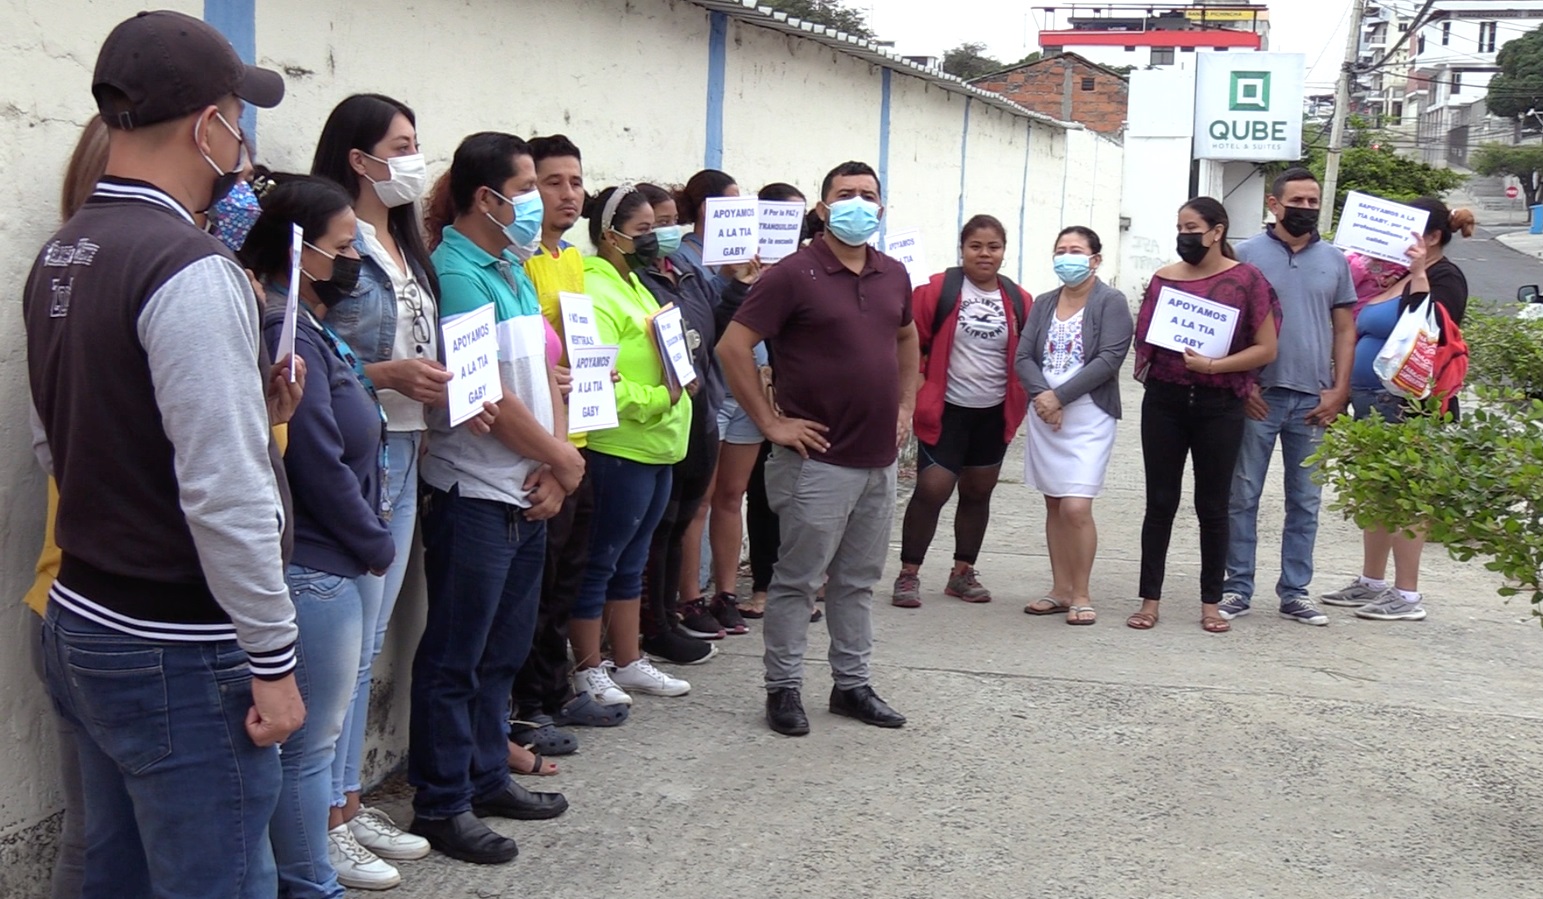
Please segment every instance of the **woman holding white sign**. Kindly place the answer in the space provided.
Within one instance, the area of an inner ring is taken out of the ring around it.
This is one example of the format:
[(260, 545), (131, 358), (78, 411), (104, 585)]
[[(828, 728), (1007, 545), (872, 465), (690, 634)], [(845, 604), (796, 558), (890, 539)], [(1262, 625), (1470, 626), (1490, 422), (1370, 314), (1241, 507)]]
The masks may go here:
[(1119, 373), (1130, 346), (1134, 326), (1125, 295), (1097, 278), (1102, 249), (1100, 237), (1087, 227), (1071, 226), (1059, 233), (1054, 250), (1054, 269), (1063, 286), (1036, 299), (1029, 312), (1014, 366), (1030, 397), (1025, 460), (1025, 483), (1046, 495), (1046, 535), (1053, 577), (1052, 591), (1024, 609), (1033, 616), (1065, 613), (1068, 625), (1092, 625), (1096, 620), (1088, 586), (1097, 546), (1097, 533), (1092, 514), (1092, 501), (1102, 490), (1120, 416)]
[(1143, 523), (1139, 610), (1126, 620), (1129, 628), (1149, 630), (1157, 623), (1173, 522), (1180, 506), (1185, 459), (1193, 457), (1196, 512), (1200, 526), (1202, 627), (1209, 633), (1225, 633), (1231, 626), (1219, 613), (1229, 535), (1228, 517), (1231, 483), (1244, 428), (1244, 400), (1257, 380), (1258, 370), (1275, 358), (1281, 311), (1275, 292), (1258, 268), (1237, 261), (1226, 241), (1230, 223), (1223, 204), (1207, 196), (1188, 201), (1178, 212), (1176, 249), (1181, 260), (1159, 270), (1150, 280), (1137, 320), (1135, 377), (1145, 384), (1141, 428), (1146, 480), (1146, 511)]

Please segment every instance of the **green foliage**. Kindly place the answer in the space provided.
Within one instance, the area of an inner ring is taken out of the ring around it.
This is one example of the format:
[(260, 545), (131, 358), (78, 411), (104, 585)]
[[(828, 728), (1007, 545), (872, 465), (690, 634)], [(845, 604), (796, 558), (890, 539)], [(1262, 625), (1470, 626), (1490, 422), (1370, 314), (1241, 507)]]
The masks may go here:
[(875, 35), (869, 26), (864, 12), (850, 8), (840, 0), (758, 0), (758, 4), (812, 22), (828, 26), (862, 38), (871, 38)]
[(942, 61), (942, 70), (966, 81), (973, 80), (1007, 67), (1001, 61), (984, 54), (987, 45), (981, 42), (966, 42), (946, 52)]
[(1528, 206), (1535, 205), (1539, 202), (1539, 192), (1532, 187), (1532, 174), (1543, 170), (1543, 145), (1513, 146), (1495, 143), (1487, 143), (1480, 146), (1477, 152), (1472, 155), (1470, 163), (1475, 171), (1482, 175), (1511, 175), (1518, 178)]
[(1009, 66), (1014, 68), (1039, 61), (1042, 57), (1042, 52), (1036, 50)]
[[(1395, 201), (1404, 202), (1426, 196), (1439, 197), (1462, 184), (1466, 177), (1449, 169), (1438, 168), (1398, 154), (1393, 148), (1391, 139), (1379, 142), (1376, 135), (1358, 134), (1353, 143), (1342, 151), (1338, 184), (1334, 202), (1337, 215), (1350, 191), (1358, 191)], [(1321, 181), (1325, 173), (1327, 153), (1323, 147), (1309, 147), (1304, 163)]]
[[(1363, 528), (1380, 526), (1393, 531), (1420, 528), (1458, 560), (1485, 559), (1485, 567), (1503, 577), (1502, 596), (1524, 595), (1534, 605), (1534, 614), (1543, 617), (1543, 401), (1516, 391), (1482, 387), (1459, 423), (1433, 413), (1413, 415), (1404, 423), (1390, 424), (1375, 416), (1358, 422), (1344, 416), (1329, 429), (1313, 461), (1319, 466), (1314, 477), (1334, 491), (1332, 505)], [(1517, 327), (1524, 321), (1472, 314), (1463, 332), (1471, 351), (1470, 383), (1494, 378), (1526, 388), (1528, 380), (1543, 377), (1543, 323), (1531, 329)], [(1530, 387), (1543, 387), (1543, 380), (1531, 380)]]
[(1543, 27), (1510, 41), (1497, 54), (1497, 64), (1501, 70), (1489, 83), (1486, 104), (1492, 114), (1507, 118), (1524, 116), (1523, 127), (1529, 130), (1538, 130), (1538, 119), (1526, 115), (1530, 109), (1543, 107)]

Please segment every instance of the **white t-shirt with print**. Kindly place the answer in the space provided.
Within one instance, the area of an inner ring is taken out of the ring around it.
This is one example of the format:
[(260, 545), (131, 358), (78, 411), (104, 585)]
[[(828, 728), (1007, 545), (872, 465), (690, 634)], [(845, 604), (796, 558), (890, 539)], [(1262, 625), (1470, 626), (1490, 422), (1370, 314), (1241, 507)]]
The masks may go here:
[(964, 278), (958, 306), (958, 317), (949, 362), (946, 402), (964, 408), (989, 408), (1005, 401), (1007, 382), (1008, 323), (1001, 290), (986, 293)]

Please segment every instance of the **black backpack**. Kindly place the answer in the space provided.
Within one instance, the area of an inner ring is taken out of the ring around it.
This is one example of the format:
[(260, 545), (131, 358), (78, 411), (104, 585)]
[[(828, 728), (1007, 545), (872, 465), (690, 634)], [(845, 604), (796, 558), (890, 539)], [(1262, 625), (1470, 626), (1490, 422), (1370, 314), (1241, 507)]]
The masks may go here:
[[(945, 271), (940, 295), (933, 322), (932, 332), (935, 336), (942, 328), (947, 318), (957, 306), (961, 296), (964, 277), (962, 267), (951, 267)], [(998, 279), (1004, 295), (1011, 304), (1017, 332), (1021, 334), (1025, 324), (1027, 303), (1024, 295), (1017, 285), (1004, 276), (999, 275)]]

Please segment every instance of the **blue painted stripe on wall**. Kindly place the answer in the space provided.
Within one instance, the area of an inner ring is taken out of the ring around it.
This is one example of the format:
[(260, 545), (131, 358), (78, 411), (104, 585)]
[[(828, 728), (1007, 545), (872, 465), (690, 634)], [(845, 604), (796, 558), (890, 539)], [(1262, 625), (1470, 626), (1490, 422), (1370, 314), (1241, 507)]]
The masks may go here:
[[(885, 68), (881, 70), (881, 97), (879, 131), (879, 154), (878, 169), (879, 179), (884, 190), (889, 193), (894, 192), (889, 180), (889, 159), (891, 108), (891, 88), (892, 70)], [(880, 246), (887, 246), (887, 219), (880, 219)]]
[[(216, 28), (231, 42), (241, 59), (249, 65), (255, 64), (256, 0), (204, 0), (203, 20)], [(255, 146), (257, 128), (256, 109), (248, 106), (242, 115), (241, 126), (250, 143)]]
[(706, 143), (704, 157), (704, 168), (722, 169), (724, 152), (723, 125), (728, 17), (722, 12), (711, 12), (709, 16), (710, 26), (708, 52), (707, 102), (706, 111)]
[(964, 223), (968, 143), (968, 138), (973, 98), (967, 96), (964, 111), (961, 144), (961, 164), (960, 183), (958, 199), (958, 220), (956, 230), (962, 232)]
[(1025, 149), (1020, 201), (1019, 244), (1017, 255), (1017, 280), (1020, 284), (1024, 283), (1025, 240), (1026, 222), (1028, 178), (1029, 178), (1032, 140), (1032, 126), (1025, 121), (1024, 128)]

